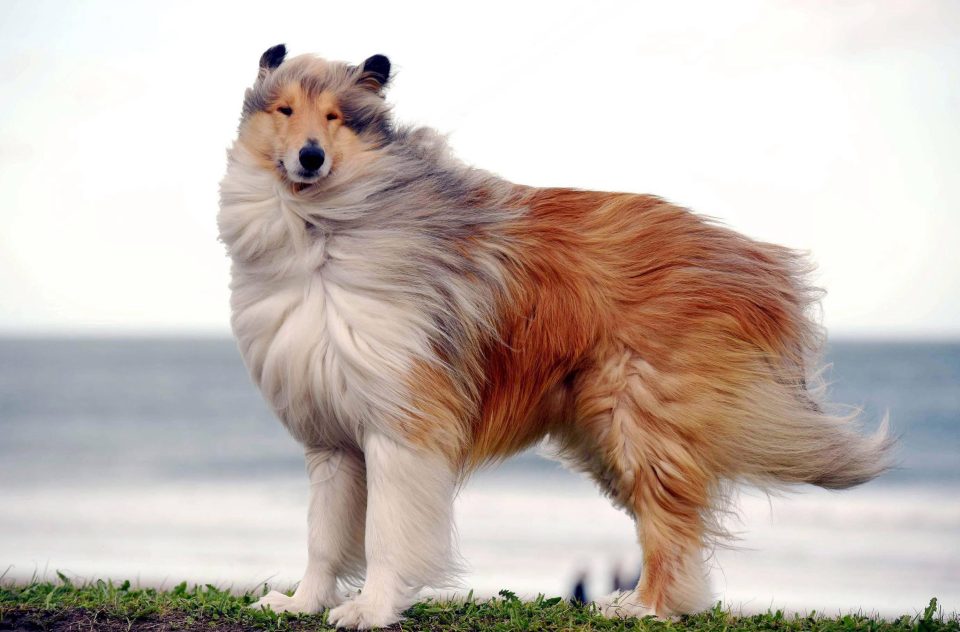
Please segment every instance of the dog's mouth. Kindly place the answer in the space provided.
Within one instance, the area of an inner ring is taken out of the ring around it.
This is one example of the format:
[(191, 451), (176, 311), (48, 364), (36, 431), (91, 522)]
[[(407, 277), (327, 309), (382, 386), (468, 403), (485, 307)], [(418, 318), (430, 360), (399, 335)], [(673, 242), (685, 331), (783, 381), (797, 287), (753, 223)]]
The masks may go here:
[(326, 177), (332, 173), (332, 169), (326, 176), (320, 174), (320, 170), (310, 171), (299, 169), (291, 173), (287, 168), (283, 160), (281, 159), (277, 161), (277, 169), (281, 178), (290, 188), (293, 192), (300, 193), (309, 189), (314, 188)]
[(294, 191), (299, 193), (314, 186), (315, 183), (291, 182), (291, 187)]

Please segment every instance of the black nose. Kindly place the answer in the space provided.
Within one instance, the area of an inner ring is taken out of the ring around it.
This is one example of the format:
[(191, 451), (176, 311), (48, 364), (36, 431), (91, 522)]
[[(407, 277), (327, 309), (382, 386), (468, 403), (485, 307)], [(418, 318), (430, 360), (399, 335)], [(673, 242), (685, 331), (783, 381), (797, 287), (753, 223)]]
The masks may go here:
[(308, 171), (316, 171), (324, 164), (325, 154), (323, 149), (318, 146), (310, 144), (302, 148), (299, 153), (299, 160), (303, 168)]

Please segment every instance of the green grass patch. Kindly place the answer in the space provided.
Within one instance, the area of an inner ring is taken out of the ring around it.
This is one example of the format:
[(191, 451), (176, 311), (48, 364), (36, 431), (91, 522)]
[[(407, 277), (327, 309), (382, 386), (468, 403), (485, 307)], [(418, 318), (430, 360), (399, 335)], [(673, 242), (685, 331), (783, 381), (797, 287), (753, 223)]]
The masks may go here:
[[(189, 586), (184, 582), (169, 590), (133, 587), (128, 580), (122, 583), (99, 581), (76, 585), (60, 573), (60, 582), (6, 583), (0, 587), (0, 630), (67, 630), (126, 631), (205, 630), (217, 632), (319, 630), (327, 630), (325, 615), (280, 615), (248, 608), (260, 594), (235, 594), (211, 585)], [(558, 597), (522, 601), (509, 591), (501, 591), (499, 597), (487, 600), (466, 599), (459, 602), (422, 601), (407, 611), (405, 619), (391, 629), (415, 631), (421, 630), (494, 632), (520, 630), (541, 631), (634, 630), (648, 632), (690, 631), (707, 632), (750, 632), (759, 630), (829, 632), (960, 632), (958, 614), (945, 615), (934, 598), (921, 613), (887, 620), (855, 613), (834, 617), (813, 613), (806, 615), (784, 615), (781, 611), (747, 616), (734, 614), (718, 606), (708, 612), (671, 621), (659, 621), (649, 617), (644, 619), (610, 620), (597, 615), (591, 608), (571, 604)]]

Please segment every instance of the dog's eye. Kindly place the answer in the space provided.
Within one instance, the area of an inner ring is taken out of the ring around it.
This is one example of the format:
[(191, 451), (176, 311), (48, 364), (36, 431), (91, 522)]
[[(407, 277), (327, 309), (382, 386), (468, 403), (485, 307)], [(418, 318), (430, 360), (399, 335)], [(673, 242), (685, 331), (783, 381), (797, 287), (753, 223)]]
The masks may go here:
[(278, 108), (278, 111), (285, 115), (286, 116), (291, 116), (293, 112), (292, 108), (291, 108), (287, 106), (283, 106)]
[(326, 115), (326, 120), (331, 121), (336, 120), (340, 118), (338, 114), (331, 112)]

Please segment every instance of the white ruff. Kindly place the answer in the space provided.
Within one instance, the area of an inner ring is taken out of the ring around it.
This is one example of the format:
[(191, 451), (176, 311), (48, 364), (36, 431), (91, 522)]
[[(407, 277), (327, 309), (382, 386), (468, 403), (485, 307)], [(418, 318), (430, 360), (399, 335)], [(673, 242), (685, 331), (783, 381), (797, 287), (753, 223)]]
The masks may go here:
[(361, 445), (365, 425), (374, 424), (382, 433), (393, 434), (390, 427), (410, 405), (402, 382), (414, 359), (431, 357), (423, 313), (397, 292), (393, 292), (382, 272), (390, 267), (390, 261), (378, 261), (378, 253), (392, 258), (398, 251), (398, 236), (368, 228), (328, 232), (322, 223), (309, 230), (305, 218), (318, 216), (317, 204), (297, 200), (241, 148), (234, 147), (221, 189), (220, 232), (232, 258), (232, 325), (244, 360), (252, 376), (287, 428), (300, 441), (309, 445)]
[[(521, 211), (504, 203), (512, 196), (512, 185), (450, 161), (435, 134), (401, 132), (389, 147), (338, 165), (320, 185), (295, 195), (238, 143), (230, 150), (227, 174), (221, 183), (220, 235), (232, 260), (232, 327), (251, 375), (288, 430), (306, 447), (311, 483), (308, 562), (303, 580), (293, 596), (270, 592), (253, 606), (291, 612), (313, 612), (333, 606), (328, 619), (337, 626), (366, 629), (394, 624), (423, 585), (447, 584), (456, 571), (452, 539), (452, 504), (458, 472), (447, 456), (412, 442), (407, 424), (430, 418), (413, 400), (415, 370), (420, 363), (446, 372), (463, 400), (463, 419), (476, 412), (479, 391), (470, 372), (455, 370), (474, 361), (482, 341), (495, 335), (495, 304), (505, 293), (501, 228)], [(337, 587), (356, 582), (366, 572), (362, 594), (344, 603)], [(475, 202), (478, 192), (492, 204), (479, 208)], [(434, 423), (451, 423), (441, 416)]]

